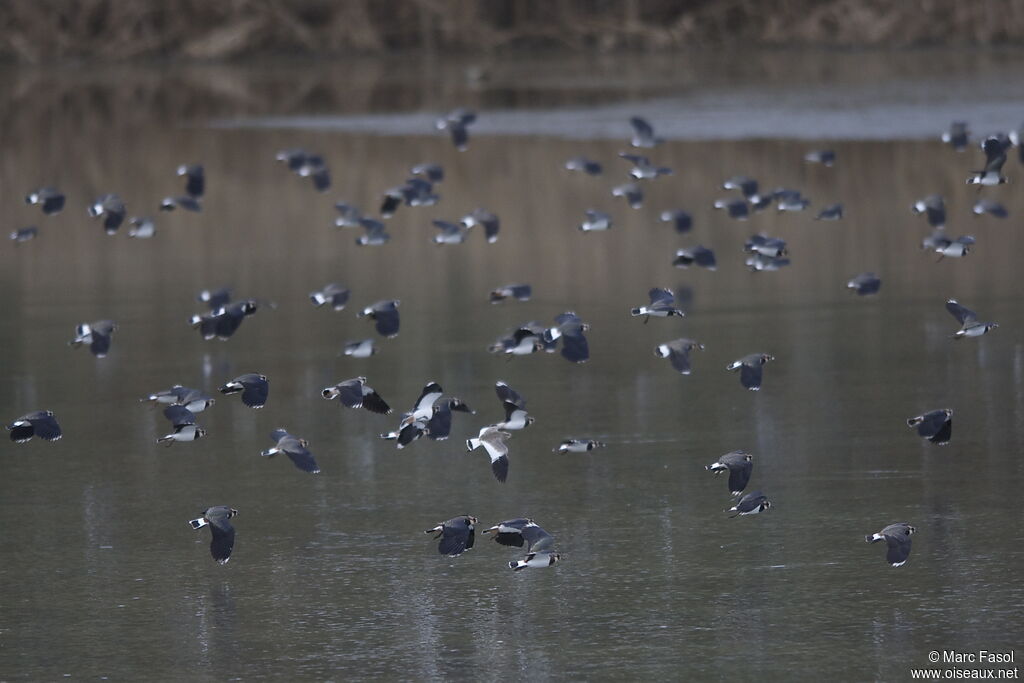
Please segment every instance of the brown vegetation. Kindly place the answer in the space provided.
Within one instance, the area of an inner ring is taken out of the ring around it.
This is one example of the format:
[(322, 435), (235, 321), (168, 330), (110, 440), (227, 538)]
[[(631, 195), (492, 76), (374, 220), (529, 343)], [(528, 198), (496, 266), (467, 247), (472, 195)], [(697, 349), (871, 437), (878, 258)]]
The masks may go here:
[(375, 54), (398, 50), (460, 51), (538, 48), (608, 51), (622, 49), (657, 50), (714, 45), (984, 45), (1024, 40), (1024, 4), (1016, 0), (773, 0), (302, 0), (7, 0), (0, 5), (0, 59), (29, 63), (87, 60), (119, 61), (140, 58), (218, 60), (267, 55), (329, 56), (358, 53)]

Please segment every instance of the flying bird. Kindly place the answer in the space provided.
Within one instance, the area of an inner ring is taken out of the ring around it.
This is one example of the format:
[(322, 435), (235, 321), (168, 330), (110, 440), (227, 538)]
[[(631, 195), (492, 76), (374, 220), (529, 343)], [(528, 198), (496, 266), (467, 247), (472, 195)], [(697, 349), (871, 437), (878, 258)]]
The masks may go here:
[(746, 494), (740, 498), (736, 505), (735, 505), (727, 511), (735, 513), (729, 516), (734, 517), (744, 515), (750, 515), (759, 513), (767, 510), (773, 505), (761, 491), (755, 491)]
[(336, 311), (344, 310), (350, 295), (350, 290), (343, 285), (335, 283), (329, 283), (319, 290), (310, 293), (310, 298), (314, 306), (320, 307), (326, 304), (330, 303), (332, 309)]
[(682, 248), (677, 250), (673, 265), (680, 268), (687, 268), (692, 265), (696, 265), (712, 271), (716, 270), (716, 259), (713, 250), (707, 248), (701, 245), (688, 248)]
[(704, 350), (704, 345), (694, 340), (686, 338), (680, 338), (658, 345), (654, 351), (655, 355), (660, 358), (668, 358), (674, 369), (681, 374), (688, 375), (691, 373), (690, 352), (694, 349)]
[(645, 148), (652, 148), (663, 141), (655, 135), (653, 126), (645, 119), (640, 117), (635, 116), (630, 118), (630, 124), (633, 129), (633, 135), (631, 141), (632, 147)]
[(949, 299), (946, 303), (946, 308), (951, 315), (961, 323), (961, 328), (952, 336), (956, 339), (960, 339), (966, 337), (977, 337), (983, 335), (992, 329), (998, 327), (998, 323), (992, 322), (980, 322), (975, 312), (963, 306), (956, 299)]
[(38, 205), (44, 215), (54, 215), (62, 211), (65, 205), (65, 196), (59, 189), (52, 187), (41, 187), (27, 193), (25, 197), (25, 202), (30, 205)]
[(578, 363), (586, 362), (590, 358), (588, 341), (582, 332), (589, 330), (589, 324), (585, 323), (571, 310), (554, 317), (555, 326), (547, 329), (543, 334), (543, 341), (550, 344), (561, 338), (562, 342), (561, 355), (571, 362)]
[(485, 534), (494, 533), (493, 540), (501, 545), (523, 548), (525, 545), (527, 553), (538, 551), (547, 550), (553, 545), (554, 537), (538, 525), (534, 520), (526, 518), (517, 518), (510, 520), (503, 521), (481, 532)]
[(916, 428), (919, 436), (933, 443), (944, 445), (950, 441), (952, 426), (952, 409), (947, 408), (930, 411), (918, 416), (907, 419), (907, 425), (912, 428)]
[(289, 457), (297, 469), (316, 475), (320, 470), (313, 455), (308, 449), (308, 442), (304, 439), (289, 434), (286, 430), (279, 428), (270, 433), (271, 440), (277, 442), (274, 447), (261, 452), (261, 456), (270, 458), (282, 452)]
[(881, 279), (873, 273), (869, 272), (857, 274), (847, 282), (847, 288), (852, 289), (860, 296), (875, 294), (880, 290), (881, 284)]
[(531, 285), (523, 283), (517, 283), (502, 286), (494, 289), (490, 292), (490, 301), (492, 304), (501, 302), (507, 299), (512, 298), (522, 302), (528, 301), (532, 295), (532, 289)]
[(590, 439), (578, 439), (572, 438), (563, 440), (553, 451), (559, 453), (579, 453), (588, 452), (600, 448), (606, 447), (606, 443)]
[(368, 386), (366, 377), (359, 376), (355, 378), (342, 381), (333, 386), (324, 388), (321, 393), (323, 397), (328, 400), (337, 398), (342, 404), (354, 409), (363, 408), (371, 412), (382, 414), (388, 414), (392, 412), (391, 408), (372, 387)]
[(511, 437), (510, 432), (503, 431), (494, 426), (485, 426), (480, 431), (478, 437), (466, 440), (468, 452), (483, 446), (490, 458), (492, 471), (497, 481), (504, 483), (507, 478), (509, 465), (508, 456), (508, 448), (505, 442)]
[(886, 561), (893, 567), (902, 566), (907, 560), (911, 551), (911, 535), (917, 532), (915, 528), (907, 523), (901, 522), (887, 526), (877, 533), (865, 536), (865, 542), (874, 543), (885, 540), (887, 547)]
[(235, 529), (228, 520), (238, 514), (238, 510), (225, 506), (215, 506), (207, 509), (200, 518), (194, 519), (189, 521), (190, 526), (197, 531), (205, 526), (210, 526), (212, 535), (210, 550), (212, 557), (220, 564), (226, 564), (229, 560), (233, 549), (235, 537)]
[(706, 466), (706, 470), (710, 471), (717, 475), (729, 472), (728, 485), (731, 495), (738, 496), (746, 487), (749, 482), (753, 466), (753, 455), (740, 450), (736, 450), (720, 456), (715, 462)]
[(88, 207), (88, 212), (91, 217), (95, 218), (104, 217), (103, 226), (106, 234), (111, 235), (115, 234), (125, 219), (126, 209), (124, 202), (117, 194), (105, 194), (95, 199), (92, 204)]
[(398, 335), (400, 323), (398, 308), (400, 300), (381, 300), (363, 309), (356, 316), (360, 318), (368, 317), (375, 321), (375, 328), (378, 334), (387, 338), (392, 338)]
[(728, 365), (726, 369), (732, 371), (739, 370), (741, 383), (746, 388), (753, 391), (759, 391), (762, 381), (762, 368), (765, 363), (774, 360), (774, 357), (765, 353), (756, 353), (745, 356)]
[(664, 288), (653, 288), (649, 290), (650, 305), (631, 308), (631, 315), (635, 317), (644, 316), (644, 325), (648, 322), (650, 317), (670, 317), (674, 316), (681, 317), (685, 315), (681, 310), (675, 307), (675, 295), (670, 289)]
[(469, 136), (468, 133), (468, 127), (476, 121), (477, 116), (475, 112), (461, 108), (456, 108), (442, 117), (437, 119), (434, 126), (439, 130), (448, 130), (450, 134), (452, 142), (458, 151), (465, 151), (468, 147)]
[(978, 185), (980, 190), (980, 186), (992, 186), (1007, 183), (1007, 178), (1001, 172), (1006, 159), (1006, 151), (1008, 143), (1004, 143), (1000, 138), (993, 136), (986, 139), (982, 144), (982, 148), (986, 156), (986, 162), (983, 169), (975, 172), (966, 180), (967, 184)]
[(35, 436), (48, 441), (58, 441), (62, 436), (62, 431), (52, 411), (44, 411), (40, 410), (28, 413), (18, 418), (4, 427), (10, 432), (9, 436), (10, 440), (16, 443), (25, 443)]
[(475, 540), (475, 527), (478, 518), (468, 515), (463, 515), (442, 522), (433, 528), (425, 531), (426, 534), (437, 534), (433, 537), (440, 540), (438, 548), (439, 553), (451, 557), (455, 557), (472, 548)]
[(76, 326), (75, 338), (68, 343), (75, 348), (88, 343), (91, 353), (97, 358), (104, 358), (109, 352), (112, 334), (117, 328), (116, 324), (109, 320), (101, 320), (89, 323), (82, 323)]
[(172, 404), (167, 406), (162, 413), (171, 422), (172, 432), (157, 439), (157, 443), (164, 443), (168, 448), (176, 442), (186, 442), (198, 440), (206, 435), (206, 430), (197, 425), (195, 414), (183, 405)]
[(254, 409), (259, 409), (263, 407), (268, 399), (269, 391), (269, 382), (266, 376), (258, 373), (247, 373), (237, 377), (226, 383), (218, 390), (222, 393), (228, 395), (240, 392), (243, 404)]

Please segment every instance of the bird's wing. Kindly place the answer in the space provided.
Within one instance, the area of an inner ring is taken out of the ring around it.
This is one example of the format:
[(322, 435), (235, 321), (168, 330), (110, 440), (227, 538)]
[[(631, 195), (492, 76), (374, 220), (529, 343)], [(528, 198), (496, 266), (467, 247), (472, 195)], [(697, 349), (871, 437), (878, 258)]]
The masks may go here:
[(977, 316), (974, 312), (958, 303), (956, 300), (951, 299), (946, 302), (947, 311), (963, 325), (977, 320)]

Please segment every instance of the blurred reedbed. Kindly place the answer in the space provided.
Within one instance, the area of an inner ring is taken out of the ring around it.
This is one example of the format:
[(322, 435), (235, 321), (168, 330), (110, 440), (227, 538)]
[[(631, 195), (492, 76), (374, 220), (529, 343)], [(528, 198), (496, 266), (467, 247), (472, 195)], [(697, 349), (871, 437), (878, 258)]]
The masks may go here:
[(273, 55), (332, 56), (420, 49), (432, 52), (550, 48), (580, 51), (659, 50), (726, 45), (831, 45), (856, 46), (987, 45), (1018, 42), (1024, 35), (1024, 6), (1011, 0), (966, 3), (955, 0), (778, 0), (769, 3), (752, 0), (627, 0), (620, 2), (605, 0), (389, 0), (385, 3), (374, 0), (235, 0), (213, 4), (204, 0), (143, 0), (120, 2), (113, 0), (10, 0), (0, 5), (0, 59), (24, 63), (48, 63), (72, 60), (126, 61), (141, 58), (201, 60), (221, 60)]

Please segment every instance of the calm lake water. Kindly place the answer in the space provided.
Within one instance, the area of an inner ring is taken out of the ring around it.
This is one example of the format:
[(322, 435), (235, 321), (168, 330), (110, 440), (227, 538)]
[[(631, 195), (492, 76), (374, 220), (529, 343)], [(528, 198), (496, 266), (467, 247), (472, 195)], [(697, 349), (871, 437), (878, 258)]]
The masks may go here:
[[(441, 111), (462, 104), (509, 108), (587, 107), (676, 95), (686, 85), (630, 63), (632, 71), (597, 88), (595, 72), (552, 66), (561, 79), (536, 88), (470, 89), (446, 66), (407, 93), (399, 71), (309, 74), (300, 67), (231, 77), (218, 71), (109, 74), (79, 84), (74, 73), (9, 73), (0, 195), (8, 230), (38, 224), (36, 241), (0, 247), (2, 377), (0, 415), (5, 423), (30, 410), (53, 409), (65, 430), (62, 441), (1, 445), (0, 680), (248, 680), (608, 680), (906, 680), (932, 650), (1011, 650), (1022, 643), (1024, 372), (1021, 166), (1014, 149), (1005, 169), (1012, 183), (982, 192), (1005, 203), (1010, 219), (972, 216), (976, 192), (963, 179), (984, 160), (976, 147), (958, 154), (936, 140), (834, 141), (839, 161), (832, 169), (801, 162), (813, 142), (778, 139), (667, 142), (648, 153), (676, 174), (648, 182), (645, 207), (633, 211), (608, 191), (625, 178), (626, 119), (612, 138), (480, 135), (463, 154), (431, 129), (391, 135), (306, 128), (211, 128), (204, 121), (252, 117), (345, 112)], [(446, 559), (422, 530), (467, 512), (486, 525), (530, 515), (555, 536), (563, 561), (549, 570), (508, 571), (521, 553), (481, 538), (471, 553)], [(226, 396), (199, 417), (208, 438), (167, 449), (155, 443), (168, 423), (140, 397), (178, 383), (211, 391), (238, 374), (254, 370), (271, 378), (270, 400), (260, 412)], [(357, 247), (354, 232), (333, 228), (333, 202), (348, 199), (373, 214), (383, 191), (403, 181), (409, 166), (430, 159), (447, 169), (436, 207), (398, 209), (384, 247)], [(500, 333), (529, 320), (545, 321), (572, 309), (590, 323), (591, 361), (579, 366), (547, 353), (508, 361), (485, 350)], [(457, 414), (449, 441), (417, 441), (402, 452), (382, 439), (430, 379), (467, 401), (478, 414)], [(465, 453), (464, 439), (502, 416), (492, 385), (501, 378), (523, 394), (537, 423), (511, 438), (509, 482), (497, 484), (482, 452)], [(739, 223), (710, 208), (724, 179), (739, 173), (803, 191), (814, 203), (802, 214), (763, 213)], [(276, 304), (247, 319), (229, 342), (203, 341), (187, 324), (200, 288), (223, 286)], [(750, 490), (762, 489), (775, 505), (767, 514), (730, 520), (727, 485), (703, 467), (734, 448), (756, 454)], [(946, 196), (950, 234), (977, 236), (971, 255), (940, 261), (918, 248), (929, 227), (908, 207), (932, 192)], [(106, 236), (84, 210), (92, 197), (119, 192), (132, 212), (154, 214), (158, 231), (150, 241)], [(339, 356), (344, 341), (376, 336), (355, 311), (386, 297), (401, 299), (402, 331), (369, 360)], [(472, 233), (465, 245), (434, 246), (432, 218), (457, 219), (478, 205), (498, 213), (503, 229), (495, 245)], [(185, 522), (217, 503), (238, 508), (236, 551), (224, 567), (209, 558), (209, 533), (190, 530)], [(397, 411), (386, 418), (323, 401), (321, 387), (362, 374)], [(175, 168), (186, 161), (205, 164), (209, 191), (201, 214), (156, 212), (160, 198), (182, 192)], [(277, 426), (308, 439), (323, 471), (315, 477), (259, 455)], [(743, 265), (742, 241), (759, 230), (787, 239), (793, 265), (778, 272), (752, 273)], [(273, 161), (278, 149), (299, 146), (324, 154), (334, 185), (323, 195)], [(896, 570), (862, 537), (898, 520), (917, 526), (910, 561)], [(76, 324), (104, 317), (119, 324), (107, 359), (67, 347)], [(943, 448), (919, 440), (904, 419), (941, 406), (955, 410), (952, 442)], [(628, 315), (654, 285), (674, 288), (688, 316), (644, 323)], [(951, 340), (958, 326), (942, 305), (951, 296), (1002, 326), (980, 339)], [(705, 343), (686, 378), (652, 353), (655, 345), (684, 335)], [(775, 355), (758, 393), (745, 391), (727, 363), (761, 350)], [(68, 193), (68, 209), (49, 218), (21, 202), (25, 191), (52, 182)], [(307, 294), (332, 280), (351, 287), (352, 301), (342, 313), (313, 308)], [(701, 243), (716, 250), (716, 272), (672, 267), (675, 249)], [(533, 300), (490, 305), (489, 289), (518, 280), (533, 284)], [(882, 276), (879, 296), (858, 298), (845, 288), (846, 279), (868, 269)], [(576, 229), (587, 207), (609, 211), (613, 230), (587, 235)], [(680, 236), (656, 217), (667, 208), (684, 208), (694, 215), (694, 231)], [(562, 162), (583, 153), (606, 164), (597, 178), (566, 173)], [(599, 438), (609, 446), (587, 454), (552, 454), (560, 439)], [(856, 75), (855, 56), (841, 55), (810, 83)], [(840, 222), (813, 221), (817, 209), (835, 201), (846, 205)], [(998, 64), (976, 56), (967, 64), (990, 76)], [(629, 86), (628, 73), (647, 74), (647, 86)], [(724, 71), (720, 83), (753, 77)]]

